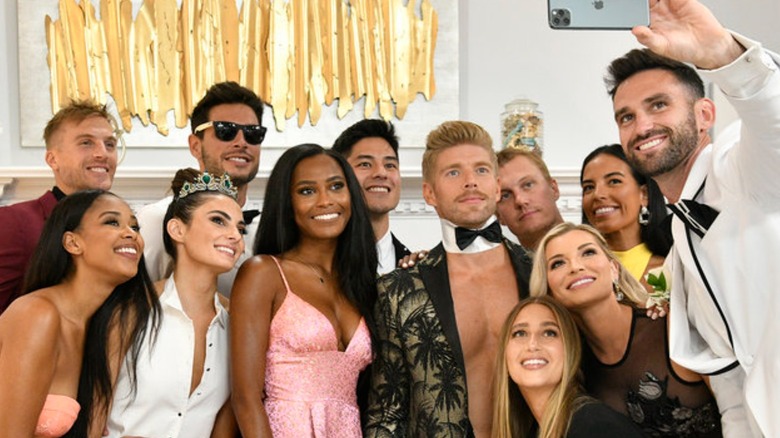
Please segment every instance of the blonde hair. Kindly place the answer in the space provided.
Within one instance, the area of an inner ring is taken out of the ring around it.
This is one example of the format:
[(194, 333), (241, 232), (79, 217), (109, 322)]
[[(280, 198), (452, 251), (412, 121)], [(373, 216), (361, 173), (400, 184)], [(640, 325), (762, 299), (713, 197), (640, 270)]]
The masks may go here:
[(566, 436), (573, 413), (586, 403), (592, 400), (584, 394), (580, 368), (581, 354), (581, 342), (577, 327), (572, 317), (566, 309), (551, 297), (547, 296), (525, 298), (511, 311), (502, 328), (495, 372), (493, 407), (492, 438), (511, 438), (528, 436), (535, 423), (534, 416), (516, 384), (510, 378), (507, 365), (506, 347), (509, 342), (514, 321), (518, 314), (529, 305), (538, 304), (546, 307), (553, 313), (558, 324), (564, 352), (562, 376), (546, 403), (539, 429), (538, 438), (558, 438)]
[(647, 291), (622, 265), (608, 247), (604, 238), (596, 229), (589, 225), (566, 222), (553, 227), (538, 244), (529, 285), (531, 296), (543, 296), (549, 293), (549, 285), (547, 281), (547, 262), (545, 256), (546, 247), (551, 240), (577, 230), (591, 234), (608, 259), (616, 263), (619, 271), (617, 284), (622, 291), (626, 298), (623, 302), (633, 307), (644, 307), (648, 297)]
[(547, 166), (538, 150), (525, 147), (517, 148), (513, 147), (511, 148), (506, 148), (500, 151), (497, 155), (497, 159), (498, 167), (500, 168), (511, 161), (518, 157), (525, 157), (535, 166), (539, 169), (546, 180), (551, 181), (552, 177)]
[(429, 133), (426, 139), (426, 149), (423, 155), (422, 162), (422, 168), (423, 180), (430, 183), (434, 166), (437, 157), (442, 151), (451, 147), (467, 144), (481, 147), (488, 151), (495, 171), (497, 170), (497, 160), (495, 152), (492, 147), (492, 140), (488, 132), (483, 128), (475, 123), (464, 121), (448, 121), (443, 123)]
[(64, 123), (71, 122), (80, 123), (90, 117), (102, 117), (109, 123), (114, 131), (118, 131), (118, 124), (115, 118), (109, 112), (106, 105), (102, 105), (90, 100), (75, 100), (59, 110), (48, 122), (44, 130), (43, 136), (47, 150), (52, 148), (51, 139), (55, 133), (61, 128)]

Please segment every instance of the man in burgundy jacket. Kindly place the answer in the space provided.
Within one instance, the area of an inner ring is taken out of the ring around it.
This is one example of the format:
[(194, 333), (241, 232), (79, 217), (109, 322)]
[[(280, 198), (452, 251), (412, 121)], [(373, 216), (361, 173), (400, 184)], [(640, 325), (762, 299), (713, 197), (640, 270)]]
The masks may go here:
[(115, 119), (109, 114), (104, 106), (89, 102), (74, 102), (59, 111), (48, 123), (44, 131), (44, 138), (46, 145), (45, 160), (54, 173), (55, 186), (37, 199), (8, 206), (0, 207), (0, 314), (4, 311), (21, 292), (26, 268), (36, 246), (46, 220), (59, 200), (76, 191), (88, 189), (111, 189), (117, 162), (117, 125)]

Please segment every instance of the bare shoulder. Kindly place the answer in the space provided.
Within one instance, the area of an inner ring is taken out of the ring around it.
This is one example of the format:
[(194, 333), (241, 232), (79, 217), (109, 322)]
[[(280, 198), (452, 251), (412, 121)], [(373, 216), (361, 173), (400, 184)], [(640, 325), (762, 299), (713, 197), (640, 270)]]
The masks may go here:
[(231, 296), (233, 302), (254, 301), (260, 299), (273, 299), (280, 293), (284, 293), (284, 286), (277, 265), (270, 255), (256, 255), (246, 260), (242, 265), (239, 270), (233, 285)]
[(37, 291), (19, 298), (10, 305), (0, 319), (0, 341), (4, 348), (13, 345), (18, 345), (27, 350), (50, 350), (54, 348), (61, 332), (61, 314), (55, 303)]

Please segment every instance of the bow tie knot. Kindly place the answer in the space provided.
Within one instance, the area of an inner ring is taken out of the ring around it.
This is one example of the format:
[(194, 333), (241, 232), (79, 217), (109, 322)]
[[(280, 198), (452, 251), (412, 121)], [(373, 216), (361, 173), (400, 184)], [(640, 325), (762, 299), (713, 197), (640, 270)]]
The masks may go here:
[(254, 219), (258, 216), (260, 215), (260, 211), (257, 209), (251, 209), (249, 210), (245, 210), (241, 213), (243, 213), (243, 219), (246, 225), (247, 225), (251, 224)]
[(488, 227), (478, 230), (469, 229), (461, 227), (456, 227), (455, 229), (456, 245), (462, 250), (468, 247), (478, 237), (482, 237), (491, 242), (496, 243), (500, 243), (502, 238), (501, 228), (498, 221), (493, 221)]
[(667, 204), (674, 215), (681, 219), (687, 229), (693, 232), (702, 238), (714, 222), (718, 216), (719, 212), (708, 205), (691, 200), (684, 199), (674, 204)]

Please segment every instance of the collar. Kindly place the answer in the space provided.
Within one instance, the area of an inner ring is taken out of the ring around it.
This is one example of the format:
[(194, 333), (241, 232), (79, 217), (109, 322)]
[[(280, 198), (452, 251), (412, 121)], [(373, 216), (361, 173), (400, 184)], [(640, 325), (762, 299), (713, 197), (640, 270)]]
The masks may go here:
[[(189, 319), (186, 313), (183, 309), (175, 282), (173, 273), (166, 281), (164, 285), (163, 291), (159, 298), (159, 301), (162, 307), (168, 307), (176, 310)], [(227, 319), (228, 315), (227, 312), (219, 300), (219, 295), (215, 290), (214, 297), (214, 306), (217, 314), (212, 322), (212, 324), (216, 321), (223, 328), (228, 328), (228, 323)]]
[[(477, 237), (468, 247), (463, 250), (459, 248), (456, 242), (455, 231), (456, 225), (445, 219), (441, 218), (442, 240), (443, 247), (447, 253), (473, 254), (483, 252), (497, 247), (502, 244), (491, 242), (481, 237)], [(492, 215), (481, 227), (475, 229), (478, 230), (484, 229), (498, 219)]]
[(378, 263), (377, 270), (380, 274), (383, 274), (391, 271), (395, 269), (396, 256), (392, 240), (392, 237), (389, 226), (387, 232), (376, 242), (377, 258)]
[(709, 143), (699, 154), (696, 158), (686, 178), (682, 191), (680, 195), (680, 199), (696, 199), (697, 195), (709, 172), (709, 168), (712, 162), (713, 145)]
[(59, 187), (55, 186), (51, 189), (51, 190), (57, 200), (57, 201), (61, 201), (63, 199), (67, 196)]

